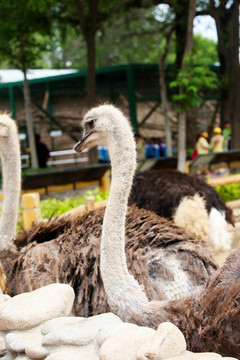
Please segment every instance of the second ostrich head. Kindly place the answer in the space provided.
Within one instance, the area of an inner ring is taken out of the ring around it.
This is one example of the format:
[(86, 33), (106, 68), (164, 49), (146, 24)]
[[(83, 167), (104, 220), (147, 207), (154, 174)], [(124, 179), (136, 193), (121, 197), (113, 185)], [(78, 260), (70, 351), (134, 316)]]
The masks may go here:
[(126, 118), (120, 110), (111, 105), (101, 105), (101, 106), (94, 108), (87, 112), (82, 122), (83, 132), (83, 136), (81, 140), (74, 146), (75, 152), (80, 152), (89, 147), (93, 147), (99, 145), (104, 145), (108, 146), (110, 152), (110, 156), (113, 157), (115, 155), (119, 156), (121, 149), (119, 149), (117, 154), (113, 153), (114, 146), (116, 142), (122, 143), (123, 148), (131, 146), (131, 152), (133, 155), (133, 169), (135, 172), (136, 160), (135, 162), (136, 155), (135, 144), (133, 134), (130, 129), (130, 125)]

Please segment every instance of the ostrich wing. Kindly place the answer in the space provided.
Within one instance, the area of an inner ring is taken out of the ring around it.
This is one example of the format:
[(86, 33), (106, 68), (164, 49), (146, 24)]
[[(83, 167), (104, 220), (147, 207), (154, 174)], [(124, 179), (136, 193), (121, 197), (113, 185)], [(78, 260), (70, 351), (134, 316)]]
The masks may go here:
[[(100, 209), (76, 218), (54, 218), (45, 223), (35, 224), (28, 232), (22, 231), (18, 234), (16, 241), (20, 251), (11, 264), (7, 279), (7, 292), (12, 296), (24, 292), (32, 290), (44, 285), (55, 282), (68, 283), (74, 288), (76, 296), (74, 307), (75, 314), (82, 316), (88, 316), (109, 311), (105, 292), (103, 286), (99, 268), (100, 258), (100, 243), (104, 209)], [(175, 225), (151, 212), (133, 207), (129, 207), (126, 222), (126, 250), (128, 269), (145, 289), (147, 295), (150, 300), (164, 300), (169, 298), (163, 290), (163, 284), (170, 284), (168, 291), (179, 291), (174, 280), (177, 274), (173, 272), (166, 259), (176, 258), (186, 275), (186, 279), (191, 279), (188, 291), (191, 293), (205, 284), (211, 274), (215, 271), (217, 267), (204, 242), (200, 242), (190, 237)], [(184, 292), (186, 283), (181, 283)]]

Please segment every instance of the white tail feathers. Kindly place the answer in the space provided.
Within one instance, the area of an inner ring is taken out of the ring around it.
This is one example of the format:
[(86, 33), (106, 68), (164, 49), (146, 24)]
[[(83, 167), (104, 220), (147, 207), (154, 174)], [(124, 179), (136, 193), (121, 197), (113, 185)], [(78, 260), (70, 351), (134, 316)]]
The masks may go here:
[(216, 252), (230, 250), (232, 243), (232, 235), (227, 229), (227, 223), (225, 219), (225, 213), (219, 211), (215, 208), (212, 208), (209, 215), (208, 215), (205, 204), (205, 200), (198, 194), (193, 195), (195, 196), (188, 197), (184, 197), (181, 201), (174, 215), (173, 219), (176, 225), (180, 227), (185, 229), (189, 234), (194, 236), (201, 240), (207, 240), (212, 250)]
[(209, 215), (209, 229), (208, 240), (213, 250), (218, 251), (223, 251), (230, 250), (232, 245), (232, 235), (227, 229), (227, 223), (225, 219), (225, 213), (223, 212), (218, 211), (216, 208), (212, 208)]
[(201, 240), (205, 240), (209, 232), (209, 228), (208, 215), (205, 205), (205, 201), (198, 193), (193, 196), (188, 196), (183, 198), (180, 203), (174, 214), (173, 219), (174, 223), (178, 226), (186, 230), (187, 233)]

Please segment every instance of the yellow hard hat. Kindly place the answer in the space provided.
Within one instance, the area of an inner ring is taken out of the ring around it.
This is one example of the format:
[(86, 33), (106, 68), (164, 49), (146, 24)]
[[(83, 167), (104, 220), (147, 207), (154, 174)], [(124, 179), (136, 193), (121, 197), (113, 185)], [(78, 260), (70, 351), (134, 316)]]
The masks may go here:
[(213, 131), (215, 134), (221, 134), (222, 131), (220, 127), (215, 127)]
[(201, 132), (200, 135), (206, 138), (208, 138), (208, 133), (206, 132)]

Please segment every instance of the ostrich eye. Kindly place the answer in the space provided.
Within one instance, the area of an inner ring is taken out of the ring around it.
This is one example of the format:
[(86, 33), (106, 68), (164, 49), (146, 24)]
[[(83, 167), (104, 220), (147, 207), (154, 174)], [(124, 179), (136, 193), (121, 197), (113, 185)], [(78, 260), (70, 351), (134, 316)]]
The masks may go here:
[(93, 128), (94, 124), (94, 121), (92, 119), (89, 123), (89, 127), (92, 128)]
[(95, 122), (95, 120), (93, 119), (85, 123), (86, 130), (88, 130), (88, 131), (94, 128)]

